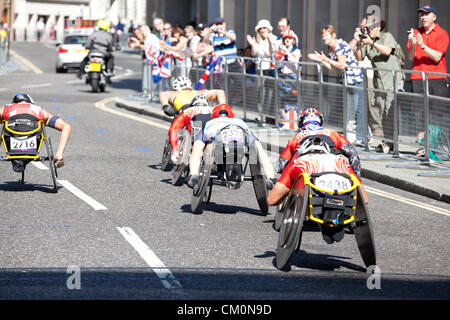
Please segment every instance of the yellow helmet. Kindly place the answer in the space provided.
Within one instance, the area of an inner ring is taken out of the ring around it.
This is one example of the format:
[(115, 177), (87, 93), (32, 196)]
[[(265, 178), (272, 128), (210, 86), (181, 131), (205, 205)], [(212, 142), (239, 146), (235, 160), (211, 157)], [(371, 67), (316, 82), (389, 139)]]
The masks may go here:
[(106, 20), (102, 19), (97, 22), (97, 27), (100, 29), (104, 29), (102, 30), (108, 31), (108, 30), (110, 26), (110, 22)]

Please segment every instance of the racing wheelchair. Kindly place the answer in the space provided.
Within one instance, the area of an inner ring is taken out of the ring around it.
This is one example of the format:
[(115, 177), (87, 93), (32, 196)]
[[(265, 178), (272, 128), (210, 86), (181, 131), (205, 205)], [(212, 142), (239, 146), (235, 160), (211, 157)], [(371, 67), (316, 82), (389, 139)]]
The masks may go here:
[[(33, 116), (28, 114), (20, 114), (11, 117), (3, 121), (3, 126), (1, 136), (7, 157), (1, 156), (0, 160), (12, 162), (14, 171), (21, 172), (21, 183), (24, 184), (25, 176), (25, 169), (28, 163), (35, 161), (48, 161), (53, 185), (53, 192), (58, 192), (56, 179), (57, 177), (57, 167), (55, 163), (51, 139), (47, 136), (44, 122)], [(44, 144), (48, 155), (44, 157), (40, 156), (40, 151), (43, 143)]]
[[(200, 213), (203, 202), (209, 203), (211, 197), (213, 185), (217, 183), (224, 185), (230, 189), (239, 189), (244, 180), (252, 181), (254, 190), (261, 213), (264, 215), (268, 215), (267, 194), (267, 188), (265, 182), (265, 177), (262, 171), (260, 160), (257, 153), (256, 146), (250, 140), (250, 135), (243, 129), (234, 125), (228, 125), (217, 132), (215, 137), (212, 142), (206, 145), (201, 164), (199, 179), (199, 184), (194, 188), (191, 200), (191, 209), (193, 213)], [(248, 166), (250, 169), (250, 176), (244, 176)]]
[(276, 265), (278, 269), (284, 269), (294, 251), (299, 252), (301, 244), (303, 227), (305, 222), (319, 223), (323, 238), (328, 244), (341, 241), (344, 236), (345, 229), (349, 229), (354, 235), (363, 261), (366, 267), (376, 264), (376, 253), (370, 216), (362, 194), (360, 182), (354, 174), (347, 174), (332, 172), (324, 172), (311, 174), (303, 173), (298, 176), (283, 204), (280, 214), (279, 222), (280, 226), (276, 254)]

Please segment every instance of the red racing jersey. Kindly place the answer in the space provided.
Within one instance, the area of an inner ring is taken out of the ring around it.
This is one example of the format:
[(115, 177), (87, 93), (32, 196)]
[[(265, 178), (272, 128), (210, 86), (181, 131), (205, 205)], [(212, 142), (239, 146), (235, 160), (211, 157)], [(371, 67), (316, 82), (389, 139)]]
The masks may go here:
[[(287, 165), (278, 181), (285, 186), (290, 189), (293, 185), (300, 174), (307, 173), (310, 175), (314, 173), (329, 172), (334, 172), (348, 174), (355, 174), (349, 163), (348, 159), (342, 155), (313, 153), (311, 154), (307, 154), (295, 159)], [(304, 189), (303, 179), (299, 179), (296, 188)]]
[(334, 149), (341, 150), (343, 145), (350, 142), (337, 132), (337, 131), (329, 129), (321, 129), (323, 130), (311, 131), (302, 131), (298, 133), (293, 137), (292, 137), (283, 151), (279, 156), (289, 161), (290, 161), (295, 152), (298, 148), (301, 142), (306, 138), (312, 136), (320, 136), (326, 138), (325, 141), (331, 146), (329, 147)]
[(171, 146), (173, 150), (177, 150), (178, 139), (177, 136), (178, 132), (185, 127), (191, 133), (191, 121), (195, 116), (203, 114), (211, 114), (214, 107), (190, 107), (181, 112), (174, 120), (171, 125), (169, 129), (169, 137)]
[(14, 103), (16, 104), (11, 104), (5, 105), (3, 110), (2, 119), (6, 120), (13, 116), (20, 114), (28, 114), (32, 115), (40, 120), (44, 121), (44, 112), (42, 107), (34, 104), (26, 103)]

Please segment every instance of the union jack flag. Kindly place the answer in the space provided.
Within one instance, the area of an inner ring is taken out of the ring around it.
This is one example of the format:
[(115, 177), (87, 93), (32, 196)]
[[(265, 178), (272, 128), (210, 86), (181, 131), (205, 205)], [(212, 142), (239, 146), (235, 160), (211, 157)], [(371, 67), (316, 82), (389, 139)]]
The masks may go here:
[(298, 130), (297, 120), (298, 116), (297, 107), (296, 105), (286, 105), (286, 106), (281, 109), (280, 108), (280, 113), (279, 128), (283, 130)]
[(219, 56), (213, 56), (210, 62), (207, 67), (206, 71), (205, 72), (200, 79), (195, 88), (195, 90), (201, 90), (205, 84), (210, 74), (216, 66), (221, 59), (221, 57)]

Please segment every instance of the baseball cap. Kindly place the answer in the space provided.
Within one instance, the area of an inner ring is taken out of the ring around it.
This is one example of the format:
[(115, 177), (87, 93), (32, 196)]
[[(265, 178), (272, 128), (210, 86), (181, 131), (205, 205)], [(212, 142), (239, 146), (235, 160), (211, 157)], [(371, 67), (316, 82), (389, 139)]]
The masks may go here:
[(202, 30), (206, 28), (207, 26), (207, 25), (203, 23), (199, 23), (197, 27), (198, 30)]
[(417, 12), (421, 12), (421, 11), (429, 13), (430, 12), (432, 12), (437, 15), (437, 11), (435, 7), (432, 5), (426, 5), (417, 10)]
[(221, 17), (219, 17), (214, 20), (214, 24), (222, 23), (226, 21)]

